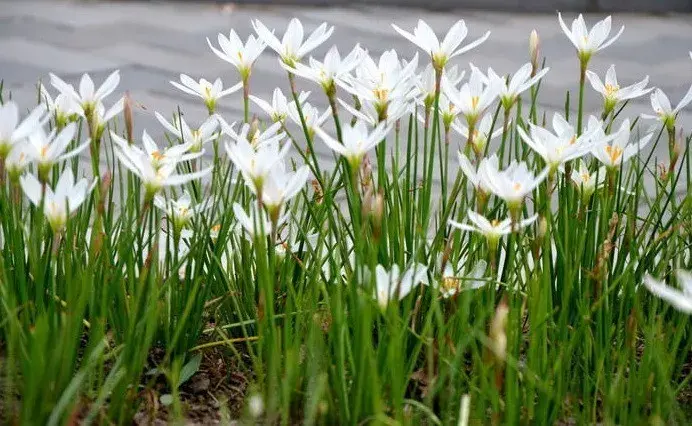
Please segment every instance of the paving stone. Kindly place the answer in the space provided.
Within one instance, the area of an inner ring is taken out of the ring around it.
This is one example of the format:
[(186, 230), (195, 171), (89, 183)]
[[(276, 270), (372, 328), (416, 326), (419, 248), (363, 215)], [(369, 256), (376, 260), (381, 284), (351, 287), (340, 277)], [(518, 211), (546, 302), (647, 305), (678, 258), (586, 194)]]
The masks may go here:
[(0, 60), (11, 61), (26, 65), (55, 70), (55, 71), (71, 73), (78, 72), (88, 72), (106, 69), (112, 69), (127, 63), (127, 61), (117, 60), (111, 60), (77, 50), (62, 48), (43, 42), (30, 41), (20, 37), (10, 37), (0, 39)]

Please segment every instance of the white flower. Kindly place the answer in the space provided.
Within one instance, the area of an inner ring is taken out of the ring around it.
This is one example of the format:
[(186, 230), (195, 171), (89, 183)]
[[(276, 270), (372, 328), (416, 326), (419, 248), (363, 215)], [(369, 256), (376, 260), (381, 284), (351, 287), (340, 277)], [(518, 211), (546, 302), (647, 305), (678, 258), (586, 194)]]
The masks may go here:
[(649, 143), (653, 135), (652, 133), (647, 134), (635, 143), (629, 143), (630, 135), (630, 122), (628, 118), (623, 122), (619, 130), (613, 135), (614, 137), (610, 143), (599, 144), (594, 147), (591, 154), (598, 159), (605, 167), (612, 169), (617, 168), (634, 156)]
[(641, 114), (643, 118), (652, 119), (656, 119), (660, 121), (668, 128), (674, 128), (677, 114), (685, 107), (692, 102), (692, 85), (688, 91), (675, 108), (672, 108), (670, 101), (663, 91), (657, 88), (651, 95), (651, 105), (656, 115)]
[(617, 40), (624, 30), (624, 26), (622, 26), (619, 32), (609, 40), (606, 41), (611, 31), (611, 15), (595, 24), (589, 32), (583, 17), (581, 14), (573, 21), (571, 29), (568, 29), (559, 12), (558, 14), (559, 22), (563, 31), (575, 47), (584, 68), (586, 63), (594, 53), (607, 47)]
[(665, 284), (665, 282), (659, 281), (647, 274), (644, 278), (643, 282), (646, 288), (653, 294), (669, 303), (677, 310), (683, 313), (692, 314), (692, 273), (682, 270), (677, 270), (678, 283), (682, 290), (679, 290)]
[(70, 123), (59, 132), (57, 134), (55, 128), (48, 136), (41, 127), (28, 136), (28, 149), (27, 153), (32, 161), (37, 162), (39, 178), (44, 182), (47, 181), (50, 170), (54, 164), (76, 156), (89, 146), (90, 142), (89, 140), (78, 146), (69, 152), (65, 153), (67, 147), (75, 136), (77, 125), (74, 123)]
[(500, 99), (505, 109), (510, 109), (517, 100), (519, 95), (534, 85), (548, 72), (550, 68), (544, 68), (539, 71), (532, 77), (532, 65), (530, 62), (525, 64), (515, 73), (511, 77), (507, 83), (505, 78), (499, 76), (491, 69), (488, 70), (488, 79), (496, 79)]
[(127, 141), (115, 133), (111, 131), (111, 137), (117, 146), (128, 148), (129, 151), (138, 152), (138, 155), (141, 159), (146, 157), (153, 168), (157, 169), (171, 164), (175, 166), (179, 162), (191, 160), (198, 158), (203, 154), (202, 152), (192, 153), (187, 153), (190, 149), (190, 142), (185, 143), (164, 148), (159, 148), (155, 142), (144, 129), (142, 136), (142, 142), (144, 151), (134, 145), (130, 145)]
[(284, 63), (290, 66), (294, 66), (296, 62), (299, 62), (304, 56), (323, 43), (333, 34), (334, 27), (327, 27), (327, 23), (323, 23), (309, 35), (304, 42), (304, 29), (302, 23), (297, 18), (293, 18), (289, 23), (282, 39), (280, 41), (259, 19), (252, 22), (253, 27), (260, 38), (276, 52)]
[(177, 115), (178, 121), (174, 120), (174, 124), (169, 123), (161, 114), (155, 111), (155, 115), (159, 122), (172, 134), (184, 144), (189, 146), (190, 152), (201, 152), (204, 145), (218, 137), (216, 130), (218, 126), (218, 121), (216, 116), (210, 116), (202, 123), (198, 129), (192, 130), (184, 120), (181, 115)]
[(363, 54), (359, 65), (355, 70), (355, 75), (344, 75), (340, 84), (348, 92), (359, 97), (361, 101), (372, 101), (378, 111), (382, 111), (382, 115), (386, 115), (388, 103), (393, 99), (402, 98), (412, 99), (415, 94), (415, 72), (418, 61), (417, 53), (409, 63), (401, 63), (395, 50), (384, 51), (377, 64), (368, 54)]
[(449, 85), (443, 85), (444, 94), (448, 96), (450, 100), (458, 109), (461, 114), (465, 117), (469, 127), (474, 126), (479, 118), (494, 101), (498, 95), (500, 91), (498, 80), (494, 79), (490, 79), (486, 76), (475, 66), (471, 65), (471, 75), (468, 82), (464, 83), (459, 90)]
[(467, 263), (467, 259), (460, 259), (455, 268), (450, 262), (446, 263), (442, 276), (440, 291), (443, 298), (448, 298), (457, 294), (463, 291), (479, 289), (487, 284), (487, 281), (483, 279), (487, 268), (487, 263), (483, 260), (478, 260), (468, 275), (464, 276), (463, 271)]
[(128, 142), (111, 132), (114, 143), (114, 151), (122, 165), (141, 179), (146, 191), (145, 200), (149, 201), (165, 186), (177, 186), (208, 175), (211, 171), (212, 167), (193, 173), (183, 174), (176, 174), (176, 168), (178, 162), (198, 158), (202, 153), (183, 155), (189, 147), (185, 145), (179, 145), (168, 149), (161, 153), (152, 139), (144, 131), (143, 140), (146, 152)]
[(588, 200), (598, 187), (602, 186), (605, 181), (607, 173), (605, 167), (601, 167), (596, 173), (591, 173), (583, 159), (580, 159), (577, 167), (572, 170), (571, 179), (578, 188), (581, 193), (583, 200), (588, 201)]
[[(254, 202), (250, 209), (250, 215), (247, 214), (240, 204), (234, 203), (232, 208), (236, 219), (244, 230), (247, 238), (251, 241), (259, 237), (265, 237), (272, 232), (272, 224), (263, 209), (259, 211)], [(277, 227), (287, 219), (287, 215), (283, 215), (277, 222)]]
[(53, 99), (43, 84), (39, 84), (39, 93), (41, 98), (41, 102), (46, 104), (49, 115), (55, 119), (58, 126), (64, 126), (73, 115), (79, 114), (81, 108), (74, 98), (64, 93), (60, 93)]
[(504, 170), (499, 170), (499, 165), (498, 161), (489, 161), (481, 164), (478, 171), (481, 184), (488, 188), (492, 193), (506, 202), (511, 210), (519, 209), (525, 197), (533, 191), (547, 176), (549, 168), (546, 168), (537, 176), (530, 172), (525, 162), (517, 162), (513, 160), (511, 164)]
[(560, 166), (567, 162), (584, 155), (591, 151), (594, 146), (604, 144), (605, 140), (597, 140), (593, 137), (597, 130), (601, 128), (601, 124), (594, 118), (590, 119), (590, 126), (588, 130), (580, 136), (577, 136), (575, 130), (559, 113), (555, 113), (553, 119), (553, 125), (554, 133), (539, 126), (529, 123), (530, 129), (530, 136), (519, 126), (517, 126), (517, 131), (526, 144), (530, 146), (533, 150), (543, 158), (552, 172), (556, 171)]
[[(436, 93), (436, 72), (432, 65), (433, 64), (428, 64), (422, 73), (418, 77), (416, 80), (416, 85), (422, 99), (423, 104), (428, 108), (432, 106)], [(463, 78), (465, 74), (465, 70), (459, 71), (458, 67), (455, 65), (444, 69), (442, 76), (441, 84), (451, 86), (456, 88)]]
[(305, 185), (309, 176), (309, 169), (306, 165), (293, 172), (286, 171), (284, 162), (278, 162), (270, 171), (262, 187), (262, 200), (263, 204), (269, 212), (276, 211), (287, 201), (294, 197)]
[[(300, 251), (309, 252), (317, 250), (317, 244), (320, 239), (319, 233), (315, 232), (306, 232), (302, 230), (300, 224), (293, 220), (288, 222), (287, 226), (282, 227), (279, 238), (279, 242), (275, 246), (277, 256), (283, 257), (288, 253), (297, 253)], [(324, 245), (323, 243), (321, 250), (324, 250)], [(326, 266), (328, 269), (328, 264), (322, 267)]]
[(494, 242), (498, 241), (501, 237), (519, 229), (527, 226), (531, 224), (537, 219), (538, 215), (534, 215), (520, 221), (515, 229), (512, 228), (512, 219), (508, 218), (502, 221), (496, 220), (489, 221), (487, 218), (469, 209), (467, 215), (471, 224), (460, 223), (453, 220), (448, 221), (450, 225), (458, 229), (466, 231), (479, 233), (486, 237), (489, 241)]
[[(474, 127), (473, 136), (471, 140), (472, 145), (475, 152), (484, 152), (486, 145), (493, 139), (501, 135), (502, 135), (503, 129), (501, 125), (491, 133), (491, 128), (493, 124), (493, 117), (490, 115), (484, 115), (480, 122)], [(452, 124), (452, 128), (469, 141), (469, 131), (467, 127), (459, 122), (459, 120), (455, 120)]]
[(365, 122), (359, 120), (352, 125), (347, 123), (342, 126), (342, 136), (343, 144), (330, 136), (321, 129), (316, 129), (316, 132), (320, 137), (332, 150), (345, 157), (354, 170), (357, 170), (365, 154), (372, 149), (384, 139), (391, 128), (384, 123), (380, 123), (374, 129), (369, 130)]
[(23, 174), (30, 160), (29, 152), (33, 149), (29, 145), (28, 141), (24, 141), (15, 143), (5, 161), (5, 167), (10, 178), (14, 183)]
[(94, 132), (91, 136), (93, 141), (99, 141), (108, 122), (123, 111), (124, 107), (124, 98), (121, 98), (107, 110), (106, 109), (103, 103), (100, 102), (94, 105), (89, 117), (86, 116), (83, 110), (78, 113), (87, 120), (92, 122), (94, 127)]
[(8, 101), (0, 106), (0, 159), (5, 159), (8, 155), (16, 143), (20, 142), (43, 125), (43, 116), (46, 109), (44, 105), (40, 105), (33, 109), (29, 115), (28, 114), (20, 124), (19, 119), (19, 111), (17, 105), (14, 101)]
[[(461, 170), (475, 189), (488, 194), (489, 189), (485, 186), (476, 169), (466, 155), (458, 151), (458, 159)], [(485, 157), (481, 160), (478, 168), (485, 167), (483, 163), (490, 162), (498, 162), (498, 157), (494, 154), (489, 157)]]
[[(329, 117), (331, 115), (331, 111), (327, 109), (320, 115), (319, 110), (306, 101), (301, 107), (305, 124), (310, 134), (314, 133), (316, 129), (320, 128)], [(288, 105), (288, 116), (293, 122), (299, 126), (302, 125), (298, 110), (294, 101)]]
[(413, 290), (415, 286), (421, 283), (427, 285), (428, 281), (427, 275), (428, 271), (426, 266), (418, 263), (414, 264), (400, 276), (400, 271), (398, 265), (393, 265), (389, 272), (381, 265), (377, 265), (376, 269), (375, 284), (376, 284), (374, 297), (382, 309), (386, 308), (390, 301), (395, 300), (401, 300)]
[(243, 81), (245, 81), (249, 78), (254, 61), (259, 57), (266, 47), (266, 43), (252, 35), (249, 36), (245, 45), (232, 28), (227, 38), (224, 34), (219, 33), (217, 38), (221, 50), (214, 47), (208, 37), (207, 39), (208, 45), (215, 54), (221, 59), (233, 65), (238, 71)]
[(408, 99), (400, 98), (390, 99), (385, 110), (379, 108), (378, 104), (369, 100), (360, 100), (361, 106), (359, 110), (349, 104), (341, 99), (338, 99), (339, 103), (350, 113), (355, 117), (366, 122), (371, 125), (374, 126), (381, 122), (394, 123), (402, 117), (413, 112), (413, 104)]
[(210, 114), (215, 110), (216, 102), (220, 99), (239, 90), (242, 86), (242, 81), (231, 87), (224, 90), (222, 81), (219, 77), (212, 83), (202, 77), (198, 82), (185, 74), (180, 74), (180, 79), (181, 83), (174, 81), (169, 81), (173, 86), (184, 92), (203, 99)]
[(484, 42), (490, 36), (490, 31), (486, 32), (482, 37), (460, 48), (459, 47), (466, 37), (468, 33), (464, 20), (460, 20), (453, 24), (442, 41), (441, 43), (435, 33), (429, 25), (420, 19), (412, 34), (400, 28), (394, 24), (391, 25), (397, 32), (422, 49), (425, 53), (430, 54), (433, 65), (438, 69), (442, 69), (446, 64), (448, 60), (472, 49)]
[(54, 191), (46, 184), (45, 191), (43, 186), (34, 175), (30, 174), (25, 175), (20, 178), (20, 184), (23, 191), (32, 204), (38, 207), (43, 207), (44, 214), (54, 232), (57, 232), (65, 226), (68, 216), (77, 210), (84, 201), (91, 190), (95, 187), (96, 181), (90, 186), (86, 179), (82, 178), (75, 185), (75, 179), (70, 168), (66, 168), (59, 178)]
[(76, 91), (73, 86), (67, 83), (52, 73), (50, 75), (51, 84), (62, 94), (69, 96), (80, 105), (85, 115), (89, 115), (93, 111), (97, 104), (102, 103), (106, 97), (115, 91), (120, 81), (119, 70), (115, 70), (109, 75), (100, 87), (96, 89), (93, 81), (90, 76), (86, 73), (82, 75), (79, 86), (79, 92)]
[(245, 138), (237, 138), (235, 143), (226, 141), (226, 149), (229, 157), (242, 174), (247, 185), (253, 188), (257, 193), (261, 193), (266, 179), (276, 164), (282, 160), (287, 154), (290, 147), (290, 143), (285, 143), (282, 147), (278, 141), (266, 142), (254, 148)]
[(342, 59), (337, 48), (335, 45), (326, 53), (323, 63), (311, 57), (309, 59), (309, 66), (295, 62), (294, 67), (283, 64), (288, 71), (319, 84), (329, 96), (335, 92), (335, 82), (340, 80), (343, 76), (348, 74), (359, 64), (363, 50), (357, 44), (352, 51)]
[[(270, 116), (271, 120), (275, 122), (284, 122), (289, 112), (289, 104), (293, 104), (295, 101), (288, 102), (286, 97), (279, 88), (275, 88), (272, 97), (272, 103), (270, 104), (266, 101), (251, 94), (249, 98), (263, 110), (266, 114)], [(298, 98), (301, 105), (304, 103), (310, 94), (310, 92), (301, 92)]]
[(282, 141), (286, 135), (281, 130), (282, 125), (277, 121), (263, 131), (259, 130), (260, 129), (253, 130), (251, 125), (247, 123), (242, 124), (238, 133), (234, 129), (236, 124), (235, 122), (229, 125), (224, 119), (217, 115), (217, 119), (221, 126), (222, 133), (229, 136), (234, 140), (238, 142), (242, 140), (248, 142), (252, 147), (256, 149), (265, 144), (269, 144)]
[(654, 88), (645, 88), (649, 80), (648, 76), (639, 82), (623, 88), (619, 86), (615, 70), (615, 65), (611, 65), (607, 71), (605, 77), (605, 85), (601, 80), (596, 73), (589, 70), (586, 71), (586, 76), (594, 90), (601, 93), (604, 99), (604, 107), (605, 115), (611, 112), (618, 103), (624, 101), (640, 97), (652, 91)]
[(185, 190), (181, 196), (177, 200), (173, 199), (164, 199), (161, 195), (156, 195), (153, 201), (155, 206), (164, 212), (178, 232), (189, 223), (192, 218), (209, 206), (201, 204), (193, 206), (190, 194)]

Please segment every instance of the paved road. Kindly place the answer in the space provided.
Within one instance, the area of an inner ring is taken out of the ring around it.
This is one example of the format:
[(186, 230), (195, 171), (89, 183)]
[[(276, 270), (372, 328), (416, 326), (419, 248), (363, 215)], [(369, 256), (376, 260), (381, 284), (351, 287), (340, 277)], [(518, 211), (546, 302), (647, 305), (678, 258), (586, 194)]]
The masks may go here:
[[(483, 68), (491, 65), (499, 73), (510, 73), (527, 61), (527, 41), (530, 30), (536, 27), (542, 39), (542, 50), (551, 69), (544, 81), (541, 102), (548, 111), (563, 108), (565, 91), (577, 89), (577, 62), (570, 44), (560, 30), (556, 15), (458, 11), (451, 13), (434, 13), (420, 10), (365, 6), (332, 8), (310, 7), (220, 5), (211, 3), (175, 2), (132, 2), (0, 0), (0, 77), (18, 100), (28, 105), (36, 98), (35, 84), (38, 79), (47, 80), (48, 71), (52, 71), (74, 83), (83, 72), (90, 72), (99, 81), (112, 69), (120, 68), (122, 77), (121, 89), (126, 90), (144, 107), (137, 110), (136, 126), (161, 130), (152, 115), (155, 110), (169, 116), (179, 105), (191, 122), (202, 119), (206, 113), (202, 105), (168, 84), (181, 72), (210, 79), (221, 76), (227, 85), (236, 81), (235, 71), (209, 51), (205, 39), (233, 28), (243, 36), (251, 32), (250, 18), (259, 18), (270, 27), (283, 28), (291, 16), (299, 17), (307, 27), (314, 27), (324, 20), (337, 26), (331, 40), (344, 52), (360, 41), (374, 56), (392, 47), (405, 55), (412, 55), (416, 49), (389, 26), (392, 21), (404, 28), (412, 28), (420, 17), (435, 27), (446, 30), (456, 19), (465, 18), (473, 38), (490, 29), (493, 34), (485, 44), (456, 61), (464, 66), (470, 61)], [(620, 40), (592, 60), (592, 69), (602, 76), (610, 63), (615, 63), (621, 84), (629, 84), (650, 74), (652, 84), (663, 88), (676, 103), (692, 82), (692, 63), (688, 51), (692, 50), (692, 19), (687, 15), (653, 16), (623, 14), (614, 16), (614, 27), (627, 26)], [(268, 97), (275, 86), (287, 87), (284, 71), (277, 66), (274, 54), (268, 49), (258, 61), (253, 77), (253, 93)], [(233, 121), (241, 116), (241, 101), (236, 97), (220, 101), (220, 112)], [(629, 111), (633, 115), (649, 111), (649, 101), (646, 97), (632, 104)], [(599, 97), (590, 89), (587, 93), (587, 109), (596, 111), (599, 105)], [(692, 128), (692, 107), (680, 116), (680, 123), (688, 129)], [(301, 88), (315, 90), (313, 98), (320, 98), (318, 89), (305, 81)], [(320, 57), (326, 49), (321, 48), (315, 54)], [(600, 17), (588, 16), (589, 23)]]

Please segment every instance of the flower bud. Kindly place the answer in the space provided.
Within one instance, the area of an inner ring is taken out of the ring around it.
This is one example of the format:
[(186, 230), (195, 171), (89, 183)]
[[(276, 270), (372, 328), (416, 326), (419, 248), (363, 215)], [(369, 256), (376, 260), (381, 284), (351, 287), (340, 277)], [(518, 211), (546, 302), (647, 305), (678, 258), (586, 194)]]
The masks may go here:
[(124, 96), (123, 108), (123, 112), (125, 124), (126, 132), (127, 139), (130, 144), (133, 144), (133, 124), (132, 103), (132, 99), (127, 91)]
[(506, 358), (507, 346), (507, 342), (506, 329), (509, 311), (507, 302), (504, 298), (498, 305), (494, 316), (490, 325), (489, 336), (491, 340), (491, 347), (492, 353), (496, 361), (500, 363), (504, 362)]
[(529, 38), (529, 53), (530, 59), (532, 66), (532, 76), (535, 75), (539, 67), (538, 60), (540, 52), (540, 42), (538, 34), (535, 29), (531, 31)]

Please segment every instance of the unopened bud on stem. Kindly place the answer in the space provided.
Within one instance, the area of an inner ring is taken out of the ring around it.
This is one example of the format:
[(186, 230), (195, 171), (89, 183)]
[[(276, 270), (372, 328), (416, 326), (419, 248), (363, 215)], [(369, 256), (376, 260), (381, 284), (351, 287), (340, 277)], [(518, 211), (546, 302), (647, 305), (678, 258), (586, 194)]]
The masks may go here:
[(538, 33), (535, 29), (531, 31), (529, 38), (529, 53), (532, 66), (532, 72), (531, 76), (533, 77), (536, 73), (539, 66), (538, 62), (540, 51), (539, 43), (540, 44)]

